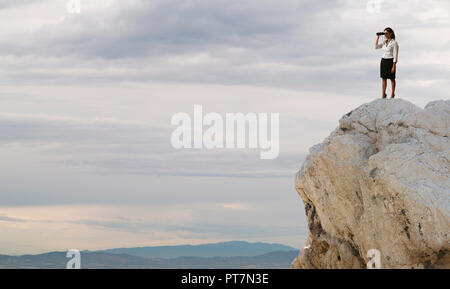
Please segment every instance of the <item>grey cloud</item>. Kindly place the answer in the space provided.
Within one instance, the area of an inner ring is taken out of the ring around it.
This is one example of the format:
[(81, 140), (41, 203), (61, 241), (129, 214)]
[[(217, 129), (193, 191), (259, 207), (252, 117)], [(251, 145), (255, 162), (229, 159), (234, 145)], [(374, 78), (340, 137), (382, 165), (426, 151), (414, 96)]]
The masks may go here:
[[(158, 0), (156, 1), (141, 1), (130, 5), (116, 1), (116, 12), (106, 10), (94, 13), (84, 13), (76, 17), (71, 17), (58, 25), (46, 26), (37, 32), (23, 36), (23, 49), (16, 43), (10, 47), (15, 49), (12, 53), (59, 55), (73, 54), (99, 58), (133, 58), (145, 55), (166, 55), (172, 53), (195, 51), (208, 47), (213, 48), (217, 45), (223, 45), (227, 47), (246, 47), (260, 49), (265, 45), (274, 46), (276, 40), (281, 42), (311, 21), (318, 12), (325, 7), (329, 9), (340, 7), (339, 1), (290, 1), (285, 2), (273, 1), (257, 1), (219, 0), (213, 1), (183, 0)], [(310, 36), (315, 32), (305, 30), (306, 36)], [(32, 46), (27, 40), (32, 40)]]
[[(0, 83), (93, 83), (131, 81), (184, 82), (257, 85), (309, 90), (353, 92), (355, 88), (368, 88), (377, 76), (380, 55), (373, 49), (374, 31), (378, 22), (370, 20), (363, 26), (359, 17), (365, 13), (365, 3), (356, 4), (350, 1), (228, 1), (166, 0), (162, 1), (116, 1), (113, 8), (104, 11), (88, 12), (67, 19), (56, 25), (48, 25), (33, 33), (23, 33), (21, 38), (13, 37), (0, 40), (0, 54), (10, 58), (9, 67), (4, 66)], [(430, 22), (421, 19), (404, 7), (406, 2), (394, 8), (397, 21), (403, 25), (399, 27), (401, 50), (400, 63), (409, 51), (416, 57), (423, 54), (417, 47), (416, 28), (425, 29), (434, 28), (446, 21), (440, 18)], [(450, 77), (450, 71), (440, 65), (409, 64), (406, 68), (400, 67), (399, 78), (403, 75), (409, 79), (429, 79), (433, 74), (443, 80)], [(426, 5), (413, 0), (410, 4), (422, 13), (440, 5), (445, 9), (446, 3), (432, 1), (433, 5)], [(443, 49), (435, 47), (430, 43), (421, 46), (441, 54)], [(353, 10), (356, 17), (343, 20), (342, 13)], [(195, 59), (200, 55), (208, 55), (206, 59)], [(31, 56), (30, 60), (20, 60), (25, 55)], [(347, 84), (350, 78), (353, 84)]]
[(38, 104), (47, 103), (62, 103), (66, 102), (62, 99), (54, 98), (46, 96), (41, 96), (37, 97), (34, 95), (29, 94), (25, 93), (14, 93), (10, 92), (6, 93), (4, 92), (0, 92), (0, 101), (7, 103), (8, 102), (32, 103), (40, 103)]
[[(170, 138), (173, 128), (169, 127), (159, 127), (140, 123), (115, 120), (86, 120), (67, 117), (28, 115), (0, 114), (0, 143), (23, 143), (40, 148), (42, 152), (58, 156), (59, 162), (67, 167), (78, 169), (87, 173), (100, 174), (158, 175), (173, 176), (219, 176), (253, 178), (261, 178), (292, 177), (304, 154), (283, 152), (282, 147), (279, 158), (272, 160), (260, 160), (258, 150), (175, 150), (170, 143)], [(54, 143), (62, 145), (47, 149), (44, 145)]]
[(98, 228), (98, 227), (133, 233), (142, 233), (152, 227), (151, 225), (124, 220), (107, 220), (87, 219), (76, 221), (66, 221), (66, 223), (76, 224), (80, 224)]
[(13, 7), (23, 5), (30, 4), (42, 1), (43, 0), (0, 0), (0, 9), (10, 8)]
[(291, 178), (295, 173), (298, 168), (299, 163), (304, 159), (304, 154), (283, 154), (275, 160), (260, 160), (257, 152), (246, 153), (233, 151), (191, 151), (185, 151), (181, 153), (166, 154), (158, 157), (154, 156), (150, 156), (142, 158), (127, 157), (123, 158), (111, 158), (103, 160), (85, 160), (67, 159), (64, 163), (68, 166), (82, 168), (87, 172), (101, 174), (118, 174), (180, 176), (198, 176), (221, 177), (248, 178)]
[(4, 142), (21, 141), (39, 143), (53, 143), (57, 142), (79, 144), (115, 145), (144, 146), (157, 153), (157, 146), (169, 145), (167, 137), (168, 129), (144, 123), (135, 122), (131, 121), (129, 122), (111, 119), (94, 119), (86, 120), (68, 117), (48, 116), (44, 115), (4, 114), (0, 114), (0, 142)]
[(26, 220), (18, 218), (14, 218), (7, 216), (9, 215), (0, 214), (0, 222), (26, 222)]
[(254, 224), (250, 225), (232, 223), (221, 223), (201, 221), (190, 222), (190, 224), (182, 225), (175, 225), (167, 223), (141, 222), (137, 222), (130, 220), (107, 220), (86, 219), (78, 221), (71, 221), (68, 223), (87, 225), (87, 226), (104, 228), (140, 234), (148, 233), (154, 230), (175, 231), (179, 232), (180, 237), (187, 238), (239, 238), (267, 237), (274, 236), (279, 236), (306, 235), (308, 231), (305, 226), (273, 225), (258, 225)]

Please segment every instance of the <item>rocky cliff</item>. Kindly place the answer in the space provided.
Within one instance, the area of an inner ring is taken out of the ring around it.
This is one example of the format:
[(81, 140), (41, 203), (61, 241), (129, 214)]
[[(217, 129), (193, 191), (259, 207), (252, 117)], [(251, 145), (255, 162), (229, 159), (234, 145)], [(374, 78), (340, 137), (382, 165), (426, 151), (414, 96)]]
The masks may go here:
[(303, 201), (309, 228), (309, 236), (304, 247), (292, 264), (291, 268), (366, 268), (369, 250), (374, 249), (380, 251), (380, 268), (450, 268), (450, 101), (432, 101), (422, 109), (409, 102), (399, 99), (378, 99), (357, 108), (342, 117), (337, 128), (321, 143), (312, 147), (310, 153), (296, 176), (295, 188)]

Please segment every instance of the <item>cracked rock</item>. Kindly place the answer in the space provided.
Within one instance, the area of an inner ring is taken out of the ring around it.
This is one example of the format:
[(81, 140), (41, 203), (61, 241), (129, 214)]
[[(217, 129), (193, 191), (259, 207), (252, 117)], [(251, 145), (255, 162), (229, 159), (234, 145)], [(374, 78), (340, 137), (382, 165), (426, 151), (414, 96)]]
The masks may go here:
[(380, 252), (381, 268), (450, 268), (450, 130), (450, 100), (432, 101), (423, 110), (409, 102), (399, 99), (379, 99), (360, 106), (341, 118), (338, 126), (322, 143), (312, 147), (308, 156), (296, 176), (295, 188), (304, 202), (309, 228), (309, 237), (299, 255), (292, 263), (291, 268), (365, 268), (368, 261), (367, 252), (373, 248)]

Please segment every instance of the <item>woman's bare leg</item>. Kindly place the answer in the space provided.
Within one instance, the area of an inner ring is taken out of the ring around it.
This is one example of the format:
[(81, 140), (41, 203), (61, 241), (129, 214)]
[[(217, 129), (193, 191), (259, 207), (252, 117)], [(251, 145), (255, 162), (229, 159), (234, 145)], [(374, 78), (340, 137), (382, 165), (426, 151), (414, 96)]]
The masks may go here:
[(382, 98), (385, 98), (387, 83), (387, 79), (383, 78), (382, 79)]
[(391, 97), (392, 98), (394, 98), (395, 94), (396, 81), (395, 79), (391, 79), (392, 92)]

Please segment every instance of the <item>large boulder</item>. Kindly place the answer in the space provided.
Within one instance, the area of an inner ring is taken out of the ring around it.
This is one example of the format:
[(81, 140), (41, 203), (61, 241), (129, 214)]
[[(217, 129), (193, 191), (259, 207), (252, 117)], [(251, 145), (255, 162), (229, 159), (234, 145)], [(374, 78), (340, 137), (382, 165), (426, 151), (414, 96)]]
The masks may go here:
[(304, 202), (309, 229), (309, 236), (304, 247), (292, 264), (291, 268), (365, 268), (369, 260), (368, 251), (374, 249), (380, 251), (380, 268), (450, 268), (450, 262), (450, 101), (432, 101), (422, 109), (409, 102), (399, 99), (378, 99), (357, 108), (342, 117), (337, 128), (321, 143), (312, 147), (308, 156), (296, 176), (295, 188)]

